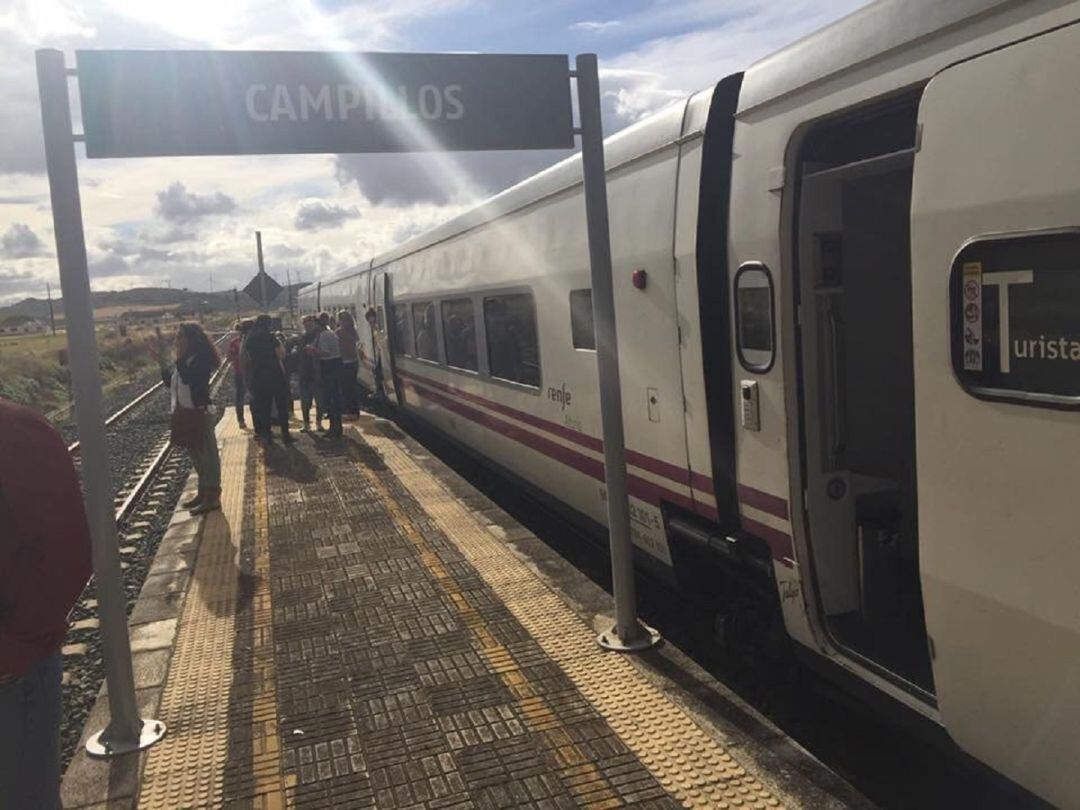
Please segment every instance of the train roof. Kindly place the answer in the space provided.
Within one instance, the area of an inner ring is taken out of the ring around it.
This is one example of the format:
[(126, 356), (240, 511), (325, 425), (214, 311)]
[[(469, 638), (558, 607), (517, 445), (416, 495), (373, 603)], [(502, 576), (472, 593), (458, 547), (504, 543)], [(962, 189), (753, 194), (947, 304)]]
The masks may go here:
[(746, 71), (740, 94), (738, 113), (742, 113), (787, 96), (800, 90), (902, 48), (913, 46), (923, 39), (974, 18), (1008, 6), (1018, 5), (1022, 0), (878, 0), (758, 61)]
[[(755, 63), (746, 73), (741, 86), (738, 113), (756, 108), (906, 46), (911, 46), (931, 35), (1000, 8), (1015, 5), (1022, 0), (879, 0)], [(581, 183), (582, 177), (580, 153), (575, 154), (484, 201), (477, 206), (325, 283), (333, 283), (368, 267), (382, 266), (465, 232)], [(609, 170), (644, 156), (673, 143), (704, 131), (714, 87), (710, 86), (605, 139), (605, 160)]]
[[(488, 199), (479, 205), (375, 258), (372, 266), (378, 267), (453, 237), (545, 198), (574, 187), (583, 181), (580, 152), (567, 158)], [(675, 103), (605, 139), (605, 164), (610, 170), (656, 151), (696, 132), (703, 131), (712, 89)]]

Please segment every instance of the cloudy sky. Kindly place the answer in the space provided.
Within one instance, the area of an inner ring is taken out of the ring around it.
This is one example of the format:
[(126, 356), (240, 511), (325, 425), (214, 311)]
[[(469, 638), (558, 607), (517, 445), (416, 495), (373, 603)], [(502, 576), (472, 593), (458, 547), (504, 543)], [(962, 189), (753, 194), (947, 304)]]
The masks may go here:
[[(54, 47), (70, 52), (77, 48), (140, 48), (534, 52), (599, 53), (606, 131), (615, 131), (857, 8), (862, 0), (373, 0), (0, 0), (0, 304), (43, 294), (46, 282), (58, 283), (34, 69), (34, 48)], [(284, 282), (286, 268), (303, 280), (328, 277), (446, 219), (488, 195), (565, 156), (561, 152), (452, 154), (440, 158), (376, 155), (85, 160), (80, 148), (79, 171), (92, 285), (96, 290), (151, 285), (221, 290), (244, 285), (255, 270), (254, 230), (262, 229), (268, 271)]]

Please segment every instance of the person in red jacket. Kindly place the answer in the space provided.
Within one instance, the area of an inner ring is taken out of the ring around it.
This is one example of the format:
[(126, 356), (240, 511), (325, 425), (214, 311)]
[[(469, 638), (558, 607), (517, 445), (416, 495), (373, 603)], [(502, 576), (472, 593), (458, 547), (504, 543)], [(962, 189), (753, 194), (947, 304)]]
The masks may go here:
[(62, 663), (59, 649), (68, 628), (68, 614), (91, 575), (91, 544), (81, 491), (71, 458), (59, 433), (39, 413), (0, 398), (0, 807), (35, 808), (58, 808), (60, 775), (59, 744)]

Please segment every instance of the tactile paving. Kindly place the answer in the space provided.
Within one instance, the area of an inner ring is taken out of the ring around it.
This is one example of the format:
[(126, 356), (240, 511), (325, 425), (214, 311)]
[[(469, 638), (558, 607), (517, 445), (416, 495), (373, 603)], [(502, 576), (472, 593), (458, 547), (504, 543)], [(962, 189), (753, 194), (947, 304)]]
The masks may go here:
[(169, 671), (158, 712), (169, 728), (165, 739), (149, 750), (141, 783), (138, 806), (148, 808), (170, 808), (220, 805), (223, 799), (224, 771), (228, 758), (230, 729), (228, 707), (233, 684), (233, 657), (238, 589), (237, 564), (239, 539), (243, 523), (248, 439), (230, 426), (221, 430), (223, 488), (222, 511), (207, 518), (191, 585), (184, 602)]
[(767, 807), (779, 804), (728, 752), (624, 658), (598, 649), (591, 630), (510, 550), (474, 507), (484, 506), (475, 492), (459, 499), (452, 479), (442, 479), (383, 423), (366, 419), (341, 442), (306, 440), (290, 447), (255, 446), (231, 424), (223, 430), (224, 512), (207, 520), (192, 585), (185, 602), (161, 709), (171, 734), (148, 754), (139, 806), (156, 807), (544, 808), (555, 807)]
[(593, 631), (549, 589), (437, 478), (412, 459), (400, 443), (378, 429), (364, 429), (363, 438), (376, 452), (382, 464), (454, 543), (506, 608), (618, 735), (620, 739), (668, 793), (687, 807), (778, 807), (780, 802), (682, 709), (668, 699), (624, 657), (602, 651), (596, 644)]

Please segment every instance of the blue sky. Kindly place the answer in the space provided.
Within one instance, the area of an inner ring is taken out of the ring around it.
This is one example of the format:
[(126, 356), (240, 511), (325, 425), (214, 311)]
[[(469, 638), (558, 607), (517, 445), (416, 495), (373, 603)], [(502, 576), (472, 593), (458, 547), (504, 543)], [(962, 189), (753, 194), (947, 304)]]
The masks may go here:
[[(34, 74), (34, 48), (202, 48), (599, 53), (605, 127), (612, 132), (704, 87), (861, 6), (862, 0), (364, 0), (0, 0), (0, 85), (6, 89), (0, 123), (0, 304), (43, 292), (57, 277)], [(80, 177), (92, 283), (97, 290), (152, 285), (207, 289), (211, 273), (218, 288), (242, 285), (254, 271), (253, 230), (263, 230), (270, 272), (284, 275), (285, 267), (306, 280), (330, 276), (432, 226), (559, 158), (561, 153), (452, 154), (451, 170), (431, 157), (327, 156), (80, 161)]]

